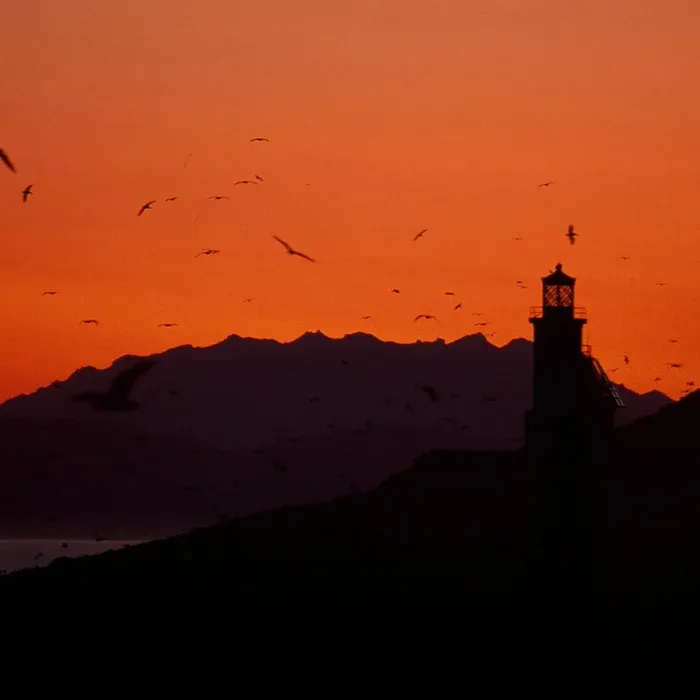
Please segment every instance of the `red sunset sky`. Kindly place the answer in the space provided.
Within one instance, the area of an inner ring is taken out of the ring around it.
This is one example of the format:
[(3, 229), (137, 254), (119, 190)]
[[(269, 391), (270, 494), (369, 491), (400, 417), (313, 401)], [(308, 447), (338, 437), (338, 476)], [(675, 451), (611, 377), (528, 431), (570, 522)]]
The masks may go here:
[[(696, 0), (197, 0), (34, 0), (28, 4), (6, 0), (0, 4), (3, 38), (0, 55), (0, 145), (15, 163), (17, 174), (0, 168), (0, 400), (33, 390), (86, 365), (105, 367), (122, 354), (149, 354), (179, 344), (211, 345), (231, 333), (288, 340), (312, 329), (334, 336), (361, 330), (396, 341), (454, 339), (477, 330), (472, 311), (486, 311), (497, 343), (531, 335), (527, 309), (540, 301), (539, 279), (559, 260), (577, 280), (577, 303), (589, 309), (588, 341), (613, 378), (639, 391), (658, 387), (676, 398), (687, 380), (699, 379), (700, 162), (700, 3)], [(316, 264), (285, 255), (272, 233), (319, 260)], [(412, 321), (417, 313), (435, 313), (442, 325)], [(581, 236), (573, 247), (563, 235), (572, 222)], [(465, 307), (456, 313), (446, 291), (454, 291)], [(222, 249), (220, 256), (193, 257), (205, 247)], [(234, 186), (233, 182), (262, 176), (260, 185)], [(35, 193), (23, 204), (20, 191), (31, 182)], [(139, 206), (153, 198), (153, 209), (137, 217)], [(98, 327), (78, 325), (84, 318), (99, 318)], [(683, 370), (668, 370), (667, 361), (685, 362)], [(429, 229), (422, 240), (410, 240), (422, 228)], [(256, 135), (271, 142), (249, 143)], [(217, 193), (230, 200), (206, 200)]]

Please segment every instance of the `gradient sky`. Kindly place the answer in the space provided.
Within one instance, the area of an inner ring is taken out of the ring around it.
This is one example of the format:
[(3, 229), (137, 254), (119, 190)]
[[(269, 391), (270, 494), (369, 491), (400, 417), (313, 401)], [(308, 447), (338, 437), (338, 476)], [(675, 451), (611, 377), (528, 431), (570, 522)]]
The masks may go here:
[[(319, 0), (64, 0), (0, 1), (3, 35), (0, 60), (0, 143), (19, 171), (0, 170), (0, 400), (63, 378), (82, 365), (106, 366), (123, 354), (147, 354), (185, 343), (209, 345), (232, 333), (289, 340), (310, 329), (336, 336), (360, 330), (401, 342), (459, 337), (476, 331), (472, 311), (486, 311), (499, 345), (514, 337), (531, 337), (528, 308), (540, 302), (540, 279), (558, 260), (577, 280), (577, 304), (588, 307), (588, 340), (613, 379), (639, 391), (657, 387), (676, 397), (687, 380), (699, 380), (700, 142), (700, 3), (696, 0)], [(319, 260), (316, 265), (285, 255), (272, 233)], [(570, 222), (581, 235), (574, 247), (564, 236)], [(445, 291), (454, 291), (465, 308), (455, 313)], [(266, 180), (258, 186), (232, 186), (257, 174)], [(204, 246), (222, 249), (219, 256), (193, 257)], [(417, 313), (433, 313), (442, 323), (412, 321)], [(136, 217), (142, 202), (158, 199), (152, 210)], [(22, 204), (20, 193), (31, 182), (36, 193)], [(78, 325), (82, 318), (98, 318), (99, 327)], [(685, 362), (683, 370), (668, 370), (666, 361)], [(412, 244), (412, 236), (425, 227), (426, 237)], [(228, 195), (231, 200), (207, 201), (212, 194)], [(249, 143), (254, 136), (268, 137), (271, 143)]]

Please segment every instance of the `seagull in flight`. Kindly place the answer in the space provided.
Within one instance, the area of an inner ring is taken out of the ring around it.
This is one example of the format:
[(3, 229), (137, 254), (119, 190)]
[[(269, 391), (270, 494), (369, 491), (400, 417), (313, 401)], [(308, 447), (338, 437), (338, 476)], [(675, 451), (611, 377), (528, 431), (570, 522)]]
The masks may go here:
[(424, 229), (420, 231), (413, 237), (412, 241), (414, 242), (423, 237), (425, 233), (426, 233), (428, 229)]
[(675, 344), (679, 343), (680, 342), (676, 339), (670, 339), (669, 342)]
[(148, 202), (142, 205), (142, 206), (139, 210), (137, 216), (141, 216), (144, 212), (145, 211), (151, 209), (151, 205), (156, 202), (156, 200), (152, 200)]
[(225, 199), (229, 199), (229, 196), (215, 195), (207, 198), (208, 199), (220, 200)]
[(667, 283), (663, 282), (657, 282), (656, 285), (659, 286), (667, 286)]
[(450, 291), (446, 292), (444, 292), (444, 295), (447, 296), (455, 296), (455, 293)]
[(72, 395), (72, 400), (88, 402), (94, 410), (107, 411), (124, 411), (137, 409), (141, 405), (137, 402), (129, 399), (129, 395), (139, 378), (157, 363), (153, 360), (140, 360), (127, 369), (120, 372), (112, 381), (106, 392), (90, 391)]
[(574, 230), (574, 225), (569, 225), (568, 230), (569, 231), (565, 234), (569, 239), (570, 244), (573, 245), (575, 244), (575, 237), (579, 235), (580, 234), (575, 233)]
[(166, 323), (162, 323), (158, 324), (158, 327), (166, 327), (164, 328), (174, 327), (178, 325), (177, 323), (169, 322), (164, 322)]
[(390, 291), (395, 294), (400, 294), (400, 290), (398, 288), (394, 288), (390, 290)]
[(434, 320), (439, 323), (439, 321), (434, 315), (430, 314), (419, 314), (414, 318), (414, 322), (420, 320), (418, 319)]
[(624, 261), (630, 260), (632, 258), (629, 256), (620, 256), (620, 259)]
[(677, 368), (679, 369), (683, 367), (683, 363), (673, 362), (667, 362), (669, 363), (665, 363), (671, 368)]
[(234, 183), (234, 187), (235, 185), (246, 184), (258, 184), (256, 181), (252, 180), (239, 180)]
[(485, 314), (483, 313), (485, 312), (473, 312), (472, 315), (477, 317)]
[(52, 296), (57, 294), (57, 292), (55, 291), (45, 291), (41, 294), (44, 295), (50, 295)]
[(172, 196), (174, 197), (169, 197), (164, 200), (166, 203), (176, 201), (178, 198), (178, 196)]
[(255, 177), (259, 182), (264, 182), (263, 178), (260, 176), (256, 174)]
[(538, 185), (538, 188), (543, 187), (548, 187), (553, 184), (554, 184), (554, 181), (548, 181)]
[(519, 241), (523, 240), (523, 237), (513, 237), (513, 240)]
[(2, 148), (0, 148), (0, 160), (6, 165), (8, 169), (14, 173), (16, 173), (15, 167), (11, 161), (8, 156)]
[(369, 320), (373, 317), (371, 315), (361, 316), (360, 320)]
[(201, 255), (208, 255), (206, 256), (212, 255), (219, 254), (221, 251), (217, 249), (204, 249), (194, 256), (195, 258), (200, 256)]
[(316, 262), (314, 259), (305, 254), (295, 250), (286, 242), (277, 236), (273, 235), (272, 237), (282, 245), (286, 248), (288, 254), (293, 256), (295, 255), (307, 260), (311, 262)]
[(488, 321), (486, 322), (479, 322), (474, 324), (475, 326), (479, 326), (484, 327), (491, 324), (492, 323)]
[(255, 300), (255, 298), (253, 297), (247, 297), (249, 298), (245, 298), (242, 303), (249, 303)]
[(85, 319), (80, 321), (80, 324), (89, 324), (98, 325), (99, 321), (96, 319)]
[(460, 309), (464, 307), (463, 306), (461, 302), (460, 302), (455, 305), (454, 310), (455, 311)]
[(624, 354), (623, 361), (626, 364), (624, 365), (628, 365), (630, 364), (630, 360), (628, 356)]
[(250, 142), (269, 142), (269, 139), (262, 137), (257, 137), (250, 139)]
[(26, 202), (29, 195), (33, 194), (32, 189), (33, 185), (29, 184), (22, 192), (22, 202)]

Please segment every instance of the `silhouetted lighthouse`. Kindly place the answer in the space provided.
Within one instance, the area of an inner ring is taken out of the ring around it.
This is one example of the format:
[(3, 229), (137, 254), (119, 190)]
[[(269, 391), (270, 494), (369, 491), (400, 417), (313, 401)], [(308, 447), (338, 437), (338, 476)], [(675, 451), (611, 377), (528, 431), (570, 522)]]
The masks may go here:
[(534, 325), (534, 361), (532, 409), (526, 413), (526, 445), (528, 449), (547, 452), (583, 453), (604, 443), (614, 427), (615, 409), (624, 405), (616, 389), (597, 360), (591, 356), (590, 348), (582, 344), (582, 330), (587, 321), (585, 309), (574, 305), (575, 278), (563, 273), (561, 264), (557, 264), (555, 271), (542, 279), (542, 306), (531, 308), (529, 321)]

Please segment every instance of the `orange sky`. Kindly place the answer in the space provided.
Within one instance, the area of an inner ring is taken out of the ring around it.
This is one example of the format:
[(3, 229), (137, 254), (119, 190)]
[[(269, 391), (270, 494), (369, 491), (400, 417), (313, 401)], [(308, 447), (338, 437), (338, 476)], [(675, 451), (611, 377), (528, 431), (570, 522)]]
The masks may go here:
[[(0, 168), (0, 400), (65, 377), (82, 365), (107, 366), (121, 354), (147, 354), (180, 344), (210, 345), (232, 333), (288, 340), (310, 329), (336, 336), (361, 329), (397, 341), (458, 337), (475, 331), (473, 311), (487, 311), (500, 344), (515, 336), (531, 337), (527, 308), (540, 302), (539, 278), (559, 260), (578, 279), (577, 304), (588, 307), (590, 343), (614, 380), (642, 391), (657, 386), (675, 397), (698, 368), (700, 289), (698, 281), (700, 154), (700, 45), (698, 0), (354, 0), (345, 3), (326, 0), (100, 0), (34, 0), (30, 3), (0, 2), (3, 30), (0, 82), (0, 145), (16, 163), (17, 175)], [(286, 256), (270, 235), (275, 233), (319, 260), (316, 265)], [(412, 321), (418, 312), (438, 315), (441, 326)], [(570, 222), (581, 235), (573, 248), (564, 236)], [(220, 256), (193, 258), (202, 247), (220, 248)], [(444, 291), (454, 291), (465, 308), (457, 313)], [(232, 186), (258, 174), (266, 181), (258, 186)], [(23, 205), (20, 192), (30, 182), (36, 193)], [(143, 201), (159, 201), (141, 217), (135, 216)], [(685, 362), (684, 369), (668, 372), (665, 361)], [(81, 318), (99, 318), (99, 327), (78, 325)], [(410, 239), (423, 227), (429, 232), (415, 244)], [(229, 195), (230, 201), (207, 201), (212, 194)], [(165, 320), (181, 324), (173, 329), (156, 328)], [(266, 136), (271, 143), (249, 143), (253, 136)]]

